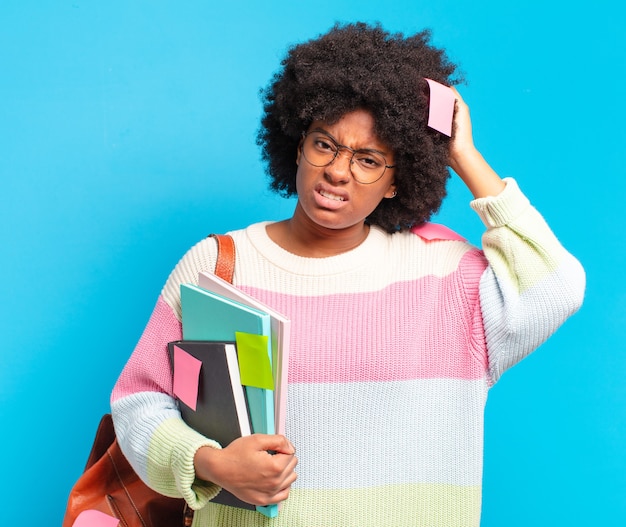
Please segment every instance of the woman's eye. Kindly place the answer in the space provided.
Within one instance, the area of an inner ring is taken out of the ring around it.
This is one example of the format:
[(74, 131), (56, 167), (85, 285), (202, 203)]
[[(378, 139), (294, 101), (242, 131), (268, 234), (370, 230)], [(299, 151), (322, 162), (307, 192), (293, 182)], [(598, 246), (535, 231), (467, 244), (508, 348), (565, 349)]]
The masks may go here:
[(362, 153), (364, 154), (359, 154), (355, 156), (359, 164), (365, 168), (377, 168), (381, 166), (382, 162), (377, 157), (367, 153)]
[(334, 151), (333, 145), (327, 141), (322, 139), (317, 139), (314, 144), (319, 150), (328, 151)]

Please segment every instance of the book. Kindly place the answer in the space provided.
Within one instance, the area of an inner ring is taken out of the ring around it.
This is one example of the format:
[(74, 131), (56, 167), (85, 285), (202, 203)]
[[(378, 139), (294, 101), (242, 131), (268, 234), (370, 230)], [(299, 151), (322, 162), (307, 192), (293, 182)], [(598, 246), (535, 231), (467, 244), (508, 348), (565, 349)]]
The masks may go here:
[(251, 434), (251, 427), (246, 396), (240, 379), (236, 348), (234, 343), (228, 342), (200, 341), (181, 341), (169, 342), (168, 349), (174, 375), (174, 388), (176, 393), (176, 377), (183, 382), (193, 384), (194, 378), (181, 378), (176, 367), (181, 363), (176, 360), (176, 347), (201, 362), (200, 375), (194, 380), (198, 383), (195, 388), (196, 398), (195, 407), (189, 405), (179, 397), (181, 414), (186, 423), (199, 432), (225, 446), (237, 438)]
[[(191, 284), (181, 284), (182, 321), (183, 340), (226, 341), (236, 341), (236, 333), (243, 333), (267, 336), (267, 355), (271, 364), (271, 331), (269, 315), (258, 310)], [(273, 392), (266, 389), (247, 385), (246, 390), (253, 431), (258, 433), (275, 434), (274, 415), (274, 400)]]
[[(245, 391), (241, 384), (235, 344), (230, 342), (198, 341), (181, 340), (168, 343), (168, 351), (173, 371), (175, 396), (177, 381), (192, 385), (198, 383), (190, 391), (195, 394), (195, 405), (184, 401), (179, 396), (181, 416), (188, 425), (201, 434), (218, 442), (223, 448), (236, 439), (251, 434), (251, 427)], [(253, 510), (257, 507), (241, 500), (226, 490), (222, 490), (212, 501), (217, 503)], [(181, 351), (202, 363), (199, 374), (195, 379), (192, 374), (185, 379), (177, 369), (186, 367), (183, 361), (189, 359), (179, 354)]]
[[(183, 340), (216, 341), (236, 341), (238, 333), (248, 334), (266, 337), (263, 352), (270, 366), (272, 357), (270, 316), (266, 313), (191, 284), (181, 284), (181, 296)], [(274, 414), (274, 395), (273, 390), (246, 384), (245, 389), (253, 432), (268, 434), (275, 434)], [(278, 505), (273, 504), (266, 506), (256, 506), (256, 510), (269, 517), (275, 517), (278, 513)]]
[(290, 320), (270, 307), (239, 289), (227, 281), (210, 272), (199, 272), (199, 287), (269, 314), (270, 318), (272, 357), (272, 366), (275, 383), (274, 399), (275, 409), (275, 431), (279, 434), (285, 434), (285, 423), (287, 394), (290, 333), (291, 325)]

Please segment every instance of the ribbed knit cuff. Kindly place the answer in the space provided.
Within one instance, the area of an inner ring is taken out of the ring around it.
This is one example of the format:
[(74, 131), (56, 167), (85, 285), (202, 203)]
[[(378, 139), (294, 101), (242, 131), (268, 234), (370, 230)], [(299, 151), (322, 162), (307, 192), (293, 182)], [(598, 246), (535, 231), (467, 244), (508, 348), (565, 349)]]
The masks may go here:
[(477, 213), (487, 228), (494, 228), (501, 227), (510, 223), (520, 216), (530, 205), (529, 201), (521, 191), (516, 181), (512, 178), (504, 178), (506, 185), (503, 191), (496, 196), (480, 198), (473, 200), (470, 204), (471, 208)]
[[(221, 448), (218, 443), (203, 436), (186, 425), (181, 419), (168, 419), (161, 424), (151, 440), (149, 456), (156, 462), (156, 466), (168, 466), (167, 459), (158, 459), (163, 456), (171, 455), (169, 464), (174, 475), (177, 489), (192, 509), (196, 510), (205, 506), (208, 501), (216, 496), (222, 488), (217, 485), (195, 479), (194, 456), (198, 449), (206, 446), (214, 448)], [(149, 471), (149, 480), (157, 486), (160, 482), (154, 481), (160, 476)]]

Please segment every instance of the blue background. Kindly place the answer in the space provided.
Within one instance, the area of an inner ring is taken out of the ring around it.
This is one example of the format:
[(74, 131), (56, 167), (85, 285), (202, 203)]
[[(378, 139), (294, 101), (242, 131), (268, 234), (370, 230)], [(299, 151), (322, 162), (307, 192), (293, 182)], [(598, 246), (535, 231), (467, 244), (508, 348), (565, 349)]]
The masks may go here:
[[(381, 21), (387, 29), (411, 33), (428, 26), (470, 81), (461, 90), (472, 109), (476, 143), (499, 173), (514, 176), (569, 249), (583, 262), (589, 278), (585, 305), (548, 343), (512, 371), (491, 391), (487, 409), (483, 526), (616, 525), (626, 520), (626, 313), (624, 219), (625, 200), (624, 19), (615, 2), (572, 3), (433, 0), (314, 2), (108, 1), (3, 0), (0, 6), (0, 270), (1, 289), (0, 416), (2, 431), (1, 525), (60, 525), (68, 492), (81, 471), (100, 415), (108, 410), (109, 393), (144, 326), (167, 274), (188, 247), (210, 232), (221, 232), (264, 219), (282, 219), (290, 214), (294, 203), (269, 194), (254, 139), (261, 110), (259, 91), (272, 76), (288, 45), (327, 31), (334, 21)], [(479, 244), (482, 226), (467, 205), (470, 193), (452, 176), (448, 198), (438, 219)]]

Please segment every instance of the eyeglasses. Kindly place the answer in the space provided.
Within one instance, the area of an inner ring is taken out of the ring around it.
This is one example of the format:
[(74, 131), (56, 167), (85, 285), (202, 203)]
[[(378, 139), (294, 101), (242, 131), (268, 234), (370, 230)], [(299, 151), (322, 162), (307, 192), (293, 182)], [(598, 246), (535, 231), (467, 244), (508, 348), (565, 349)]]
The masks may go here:
[(388, 165), (382, 153), (372, 149), (363, 149), (355, 150), (347, 146), (338, 144), (328, 133), (318, 129), (303, 133), (303, 140), (301, 146), (301, 151), (306, 161), (310, 164), (317, 167), (324, 167), (332, 164), (337, 157), (340, 150), (344, 149), (351, 153), (349, 166), (352, 175), (356, 181), (362, 184), (373, 184), (382, 178), (387, 168), (394, 168), (396, 165)]

